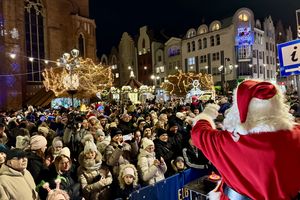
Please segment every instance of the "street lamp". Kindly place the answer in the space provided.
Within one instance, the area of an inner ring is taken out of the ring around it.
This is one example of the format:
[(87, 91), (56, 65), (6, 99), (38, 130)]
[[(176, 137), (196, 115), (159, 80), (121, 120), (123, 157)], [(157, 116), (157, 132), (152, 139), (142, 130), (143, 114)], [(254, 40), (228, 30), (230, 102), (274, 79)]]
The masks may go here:
[(224, 58), (224, 65), (221, 69), (221, 71), (219, 67), (219, 69), (221, 72), (221, 86), (223, 95), (225, 92), (226, 94), (228, 87), (227, 89), (227, 85), (225, 85), (226, 83), (226, 68), (227, 64), (226, 66), (227, 62), (231, 61), (230, 60), (230, 58)]
[(65, 69), (69, 72), (68, 73), (64, 78), (63, 76), (63, 84), (64, 86), (67, 90), (68, 94), (70, 94), (72, 98), (72, 108), (74, 108), (74, 94), (76, 94), (79, 86), (79, 78), (77, 74), (74, 74), (74, 69), (80, 67), (80, 62), (78, 58), (79, 54), (79, 50), (75, 49), (72, 49), (70, 53), (65, 53), (63, 54), (61, 59), (60, 60), (60, 64), (64, 65)]
[(205, 66), (206, 72), (208, 75), (208, 66)]

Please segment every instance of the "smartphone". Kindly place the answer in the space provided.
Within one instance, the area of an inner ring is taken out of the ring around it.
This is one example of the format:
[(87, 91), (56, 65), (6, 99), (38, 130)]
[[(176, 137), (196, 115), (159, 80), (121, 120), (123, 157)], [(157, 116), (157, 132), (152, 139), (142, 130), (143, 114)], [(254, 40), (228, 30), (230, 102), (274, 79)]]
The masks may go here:
[(131, 132), (130, 134), (124, 135), (123, 136), (123, 140), (125, 141), (132, 140), (133, 135)]

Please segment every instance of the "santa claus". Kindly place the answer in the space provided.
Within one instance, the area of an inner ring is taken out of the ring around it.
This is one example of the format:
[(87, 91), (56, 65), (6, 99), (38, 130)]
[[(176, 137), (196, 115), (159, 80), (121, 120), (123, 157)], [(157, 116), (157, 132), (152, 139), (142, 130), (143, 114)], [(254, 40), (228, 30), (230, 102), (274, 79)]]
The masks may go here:
[(233, 104), (225, 116), (224, 123), (224, 130), (216, 130), (214, 120), (218, 115), (219, 106), (214, 104), (209, 104), (200, 115), (195, 118), (194, 126), (192, 130), (191, 135), (194, 145), (201, 149), (206, 156), (214, 165), (218, 170), (222, 178), (221, 183), (215, 193), (210, 193), (210, 199), (228, 199), (235, 200), (252, 199), (259, 200), (296, 199), (300, 186), (300, 125), (295, 123), (293, 117), (289, 112), (289, 107), (285, 104), (284, 97), (280, 90), (272, 83), (253, 80), (246, 80), (239, 85), (234, 93)]

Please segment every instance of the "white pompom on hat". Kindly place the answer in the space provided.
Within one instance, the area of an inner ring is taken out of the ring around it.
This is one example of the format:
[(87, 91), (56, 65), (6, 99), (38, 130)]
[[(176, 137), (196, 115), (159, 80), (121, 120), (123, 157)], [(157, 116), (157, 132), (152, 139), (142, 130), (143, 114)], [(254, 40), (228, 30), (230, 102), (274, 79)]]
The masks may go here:
[(91, 141), (86, 141), (84, 148), (84, 153), (87, 153), (92, 151), (97, 152), (97, 147), (95, 143)]

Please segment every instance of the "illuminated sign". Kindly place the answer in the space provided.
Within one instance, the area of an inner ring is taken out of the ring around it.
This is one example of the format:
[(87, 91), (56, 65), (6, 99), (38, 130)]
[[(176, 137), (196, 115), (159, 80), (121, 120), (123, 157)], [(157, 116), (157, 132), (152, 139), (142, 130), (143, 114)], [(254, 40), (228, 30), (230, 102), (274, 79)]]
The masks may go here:
[(237, 29), (236, 44), (240, 46), (241, 45), (245, 46), (250, 45), (254, 44), (253, 43), (253, 34), (251, 30), (251, 27), (241, 27)]

